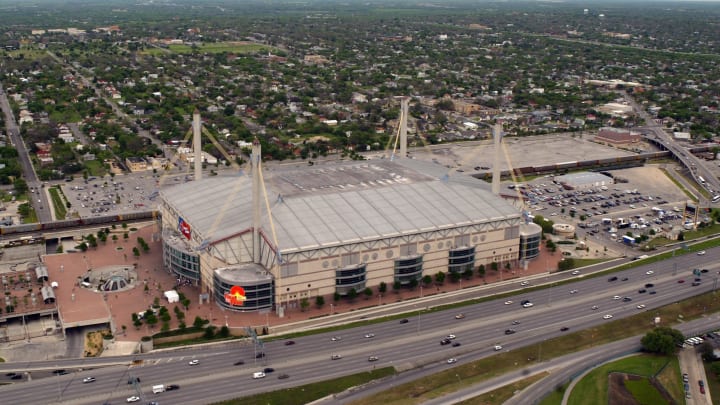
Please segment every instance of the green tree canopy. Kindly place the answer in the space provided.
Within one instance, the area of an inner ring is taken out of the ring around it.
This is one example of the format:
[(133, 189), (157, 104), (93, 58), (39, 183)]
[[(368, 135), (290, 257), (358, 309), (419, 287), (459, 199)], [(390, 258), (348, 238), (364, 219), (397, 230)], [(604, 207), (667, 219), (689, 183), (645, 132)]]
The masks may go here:
[(641, 339), (641, 343), (645, 351), (667, 355), (674, 354), (679, 345), (681, 345), (685, 339), (682, 333), (678, 330), (667, 327), (659, 327), (649, 332)]

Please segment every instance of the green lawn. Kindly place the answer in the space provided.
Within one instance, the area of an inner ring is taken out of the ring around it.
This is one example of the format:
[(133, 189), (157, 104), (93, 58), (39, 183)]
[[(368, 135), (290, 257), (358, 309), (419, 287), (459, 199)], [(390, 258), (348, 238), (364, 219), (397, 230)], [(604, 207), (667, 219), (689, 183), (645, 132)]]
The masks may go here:
[(644, 378), (639, 380), (629, 380), (625, 381), (625, 387), (629, 390), (640, 405), (656, 405), (668, 403), (658, 391), (650, 382), (647, 378)]
[(52, 187), (48, 189), (50, 195), (55, 214), (55, 218), (58, 220), (62, 220), (66, 218), (67, 213), (65, 204), (63, 198), (56, 187)]
[[(644, 376), (652, 376), (658, 373), (671, 359), (670, 357), (642, 354), (628, 357), (600, 366), (584, 376), (575, 386), (569, 398), (568, 404), (573, 405), (606, 405), (608, 402), (608, 374), (611, 372), (621, 372), (634, 374)], [(646, 392), (642, 389), (638, 388), (639, 392)], [(656, 402), (661, 405), (664, 402)]]

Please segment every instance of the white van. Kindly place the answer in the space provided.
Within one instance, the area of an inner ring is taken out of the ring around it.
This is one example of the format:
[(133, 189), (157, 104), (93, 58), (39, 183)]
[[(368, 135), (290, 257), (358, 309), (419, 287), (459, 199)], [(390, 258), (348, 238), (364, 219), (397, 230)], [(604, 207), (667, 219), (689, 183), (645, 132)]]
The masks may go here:
[(165, 386), (162, 384), (158, 385), (156, 385), (152, 386), (152, 391), (154, 394), (161, 393), (165, 391)]
[(263, 378), (267, 375), (263, 372), (254, 372), (253, 375), (253, 379), (258, 379)]

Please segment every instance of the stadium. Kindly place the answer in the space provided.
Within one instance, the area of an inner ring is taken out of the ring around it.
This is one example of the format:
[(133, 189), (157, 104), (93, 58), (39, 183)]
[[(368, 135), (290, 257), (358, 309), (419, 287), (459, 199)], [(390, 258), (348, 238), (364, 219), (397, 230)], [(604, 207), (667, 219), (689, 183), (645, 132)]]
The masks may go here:
[[(234, 311), (275, 310), (281, 317), (285, 308), (298, 306), (303, 299), (360, 293), (367, 287), (373, 288), (384, 282), (388, 285), (414, 286), (426, 275), (474, 270), (481, 265), (517, 265), (520, 258), (531, 258), (533, 254), (521, 254), (521, 231), (524, 221), (521, 211), (510, 202), (491, 192), (489, 184), (468, 176), (448, 175), (447, 169), (434, 163), (405, 158), (343, 162), (289, 169), (279, 167), (268, 170), (261, 165), (260, 144), (254, 141), (249, 173), (235, 176), (216, 176), (169, 187), (160, 191), (164, 265), (178, 277), (200, 286), (203, 296), (222, 308)], [(531, 243), (528, 249), (538, 249)]]

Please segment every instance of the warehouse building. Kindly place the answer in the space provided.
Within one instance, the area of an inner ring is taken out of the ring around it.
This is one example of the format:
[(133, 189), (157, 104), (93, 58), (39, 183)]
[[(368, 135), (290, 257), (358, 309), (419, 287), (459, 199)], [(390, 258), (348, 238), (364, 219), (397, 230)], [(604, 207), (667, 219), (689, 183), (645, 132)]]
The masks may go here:
[(608, 186), (614, 184), (614, 180), (613, 178), (600, 173), (592, 172), (578, 172), (554, 177), (554, 181), (562, 185), (565, 189), (576, 190), (583, 190), (602, 187), (603, 186)]

